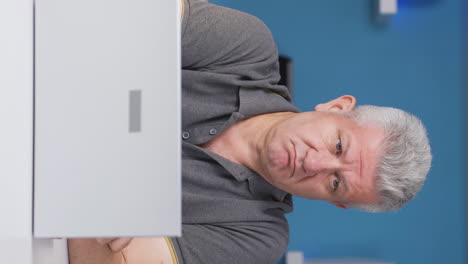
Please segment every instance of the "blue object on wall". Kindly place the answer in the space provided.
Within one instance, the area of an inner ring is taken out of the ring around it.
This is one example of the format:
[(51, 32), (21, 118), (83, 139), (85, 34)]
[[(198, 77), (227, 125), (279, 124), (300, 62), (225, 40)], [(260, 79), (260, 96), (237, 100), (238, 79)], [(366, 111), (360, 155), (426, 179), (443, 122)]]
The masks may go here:
[(422, 192), (406, 207), (397, 213), (371, 214), (358, 212), (353, 210), (344, 211), (322, 202), (295, 198), (295, 211), (288, 216), (291, 225), (290, 250), (303, 250), (306, 258), (315, 258), (343, 256), (360, 256), (391, 261), (400, 264), (464, 264), (463, 181), (463, 132), (462, 39), (462, 0), (402, 0), (397, 14), (385, 24), (374, 24), (372, 16), (372, 0), (314, 0), (279, 1), (275, 0), (213, 0), (212, 2), (241, 10), (259, 17), (270, 27), (277, 42), (281, 53), (291, 57), (295, 64), (295, 102), (301, 110), (312, 110), (315, 105), (345, 94), (356, 95), (358, 103), (399, 107), (418, 115), (426, 124), (434, 153), (433, 166)]

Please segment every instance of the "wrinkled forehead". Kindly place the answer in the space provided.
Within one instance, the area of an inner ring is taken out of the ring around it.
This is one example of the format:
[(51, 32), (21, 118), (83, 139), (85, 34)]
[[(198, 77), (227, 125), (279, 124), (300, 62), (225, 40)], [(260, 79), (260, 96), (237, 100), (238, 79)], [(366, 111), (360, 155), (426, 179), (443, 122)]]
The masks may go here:
[(366, 124), (360, 124), (356, 136), (356, 142), (359, 146), (360, 174), (356, 176), (359, 179), (356, 183), (356, 190), (351, 199), (354, 203), (371, 204), (377, 203), (379, 199), (378, 188), (379, 179), (378, 178), (378, 173), (380, 166), (380, 161), (385, 149), (385, 132), (383, 128)]

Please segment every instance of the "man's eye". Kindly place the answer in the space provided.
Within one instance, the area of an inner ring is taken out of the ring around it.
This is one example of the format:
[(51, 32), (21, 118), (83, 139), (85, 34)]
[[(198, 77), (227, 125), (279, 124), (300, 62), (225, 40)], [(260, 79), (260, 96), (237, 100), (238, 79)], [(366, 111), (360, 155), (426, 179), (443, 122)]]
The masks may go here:
[(338, 176), (335, 176), (334, 180), (333, 181), (333, 191), (336, 191), (338, 189), (340, 182), (340, 180)]
[(341, 140), (340, 138), (336, 144), (336, 148), (337, 154), (340, 154), (342, 151), (342, 145)]

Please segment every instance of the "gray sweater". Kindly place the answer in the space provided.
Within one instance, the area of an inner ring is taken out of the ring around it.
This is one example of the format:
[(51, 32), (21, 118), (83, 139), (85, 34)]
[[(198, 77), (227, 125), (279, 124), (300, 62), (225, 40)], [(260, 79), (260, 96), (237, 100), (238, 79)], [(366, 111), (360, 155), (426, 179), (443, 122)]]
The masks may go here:
[(287, 88), (277, 84), (280, 78), (278, 68), (278, 55), (276, 46), (269, 30), (261, 21), (250, 15), (234, 10), (199, 1), (186, 0), (182, 26), (182, 138), (182, 160), (183, 194), (182, 219), (183, 225), (181, 238), (171, 238), (179, 263), (193, 264), (228, 263), (256, 264), (269, 263), (276, 263), (284, 252), (288, 243), (288, 225), (284, 215), (292, 210), (291, 196), (285, 192), (274, 187), (253, 171), (197, 146), (207, 142), (238, 121), (259, 114), (286, 111), (299, 112), (290, 102), (290, 98)]

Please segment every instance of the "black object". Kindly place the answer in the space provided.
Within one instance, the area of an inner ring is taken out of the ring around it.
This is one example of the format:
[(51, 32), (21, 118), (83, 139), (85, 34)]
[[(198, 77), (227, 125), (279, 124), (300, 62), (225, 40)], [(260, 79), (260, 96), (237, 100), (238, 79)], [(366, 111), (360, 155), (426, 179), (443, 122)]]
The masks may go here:
[(279, 55), (280, 74), (281, 78), (279, 82), (280, 85), (282, 85), (286, 86), (289, 90), (292, 96), (293, 94), (293, 66), (291, 58), (288, 57), (283, 55)]

